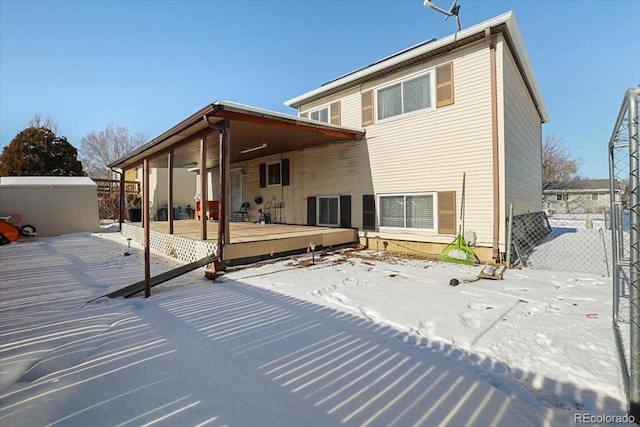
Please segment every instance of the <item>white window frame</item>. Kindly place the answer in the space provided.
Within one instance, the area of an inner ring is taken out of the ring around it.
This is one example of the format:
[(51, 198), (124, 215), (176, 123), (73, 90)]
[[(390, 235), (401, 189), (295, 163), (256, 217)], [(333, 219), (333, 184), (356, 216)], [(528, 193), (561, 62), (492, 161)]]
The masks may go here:
[[(426, 232), (435, 232), (438, 228), (437, 220), (438, 216), (437, 196), (437, 192), (423, 192), (419, 193), (404, 193), (382, 194), (377, 195), (376, 211), (377, 217), (377, 222), (381, 230), (404, 230)], [(432, 218), (433, 228), (423, 228), (407, 227), (406, 198), (409, 197), (415, 197), (418, 196), (432, 196)], [(404, 205), (403, 226), (387, 226), (383, 225), (381, 210), (382, 204), (381, 199), (386, 197), (404, 197), (405, 203)]]
[[(275, 187), (282, 186), (282, 165), (280, 160), (276, 161), (267, 163), (266, 168), (266, 181), (267, 187)], [(271, 183), (270, 180), (270, 166), (276, 165), (277, 164), (279, 168), (279, 176), (278, 183)]]
[[(381, 123), (394, 120), (401, 118), (408, 117), (413, 115), (435, 110), (436, 108), (436, 93), (435, 68), (432, 68), (426, 71), (417, 73), (397, 79), (374, 89), (374, 99), (375, 121)], [(430, 106), (409, 112), (404, 112), (404, 83), (421, 77), (426, 75), (430, 75)], [(380, 118), (378, 112), (378, 92), (387, 88), (400, 84), (401, 90), (403, 112), (397, 115), (384, 118)]]
[[(315, 121), (322, 123), (330, 124), (331, 122), (331, 104), (327, 104), (320, 107), (309, 110), (306, 113), (308, 114), (308, 118)], [(327, 121), (325, 122), (318, 119), (318, 120), (312, 118), (311, 115), (316, 112), (320, 115), (320, 111), (324, 110), (325, 108), (327, 111)]]
[[(335, 195), (330, 195), (328, 196), (316, 196), (317, 202), (316, 211), (317, 225), (324, 226), (340, 227), (340, 197)], [(335, 224), (331, 223), (325, 223), (321, 222), (320, 208), (321, 200), (323, 199), (333, 199), (337, 200), (337, 215)]]
[(569, 195), (566, 193), (557, 193), (556, 196), (556, 201), (568, 201), (569, 199)]

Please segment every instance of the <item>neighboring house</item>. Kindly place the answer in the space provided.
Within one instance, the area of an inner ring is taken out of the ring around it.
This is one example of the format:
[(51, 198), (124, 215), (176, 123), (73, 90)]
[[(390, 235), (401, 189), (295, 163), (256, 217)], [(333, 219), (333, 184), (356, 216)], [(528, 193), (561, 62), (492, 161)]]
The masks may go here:
[[(466, 171), (465, 229), (476, 232), (478, 247), (491, 248), (493, 259), (504, 251), (506, 241), (505, 224), (509, 205), (513, 202), (515, 214), (541, 211), (541, 124), (547, 121), (547, 115), (512, 12), (507, 13), (439, 40), (430, 40), (390, 56), (361, 69), (332, 80), (316, 89), (287, 101), (286, 105), (297, 108), (300, 116), (333, 124), (353, 127), (362, 126), (366, 129), (365, 139), (347, 146), (337, 145), (291, 159), (291, 170), (299, 170), (308, 194), (309, 213), (315, 203), (318, 213), (315, 222), (319, 224), (337, 224), (336, 218), (342, 215), (339, 195), (351, 194), (352, 225), (364, 230), (361, 236), (429, 243), (448, 243), (457, 232), (462, 196), (462, 174)], [(438, 251), (437, 247), (414, 245), (429, 252)]]
[(610, 181), (607, 179), (593, 179), (591, 180), (579, 180), (567, 182), (555, 182), (548, 185), (543, 191), (543, 200), (544, 208), (551, 213), (601, 213), (610, 210)]
[(285, 103), (299, 111), (297, 117), (224, 101), (209, 104), (151, 141), (109, 166), (126, 170), (140, 165), (146, 158), (151, 168), (167, 164), (166, 153), (175, 152), (175, 167), (186, 169), (206, 159), (208, 200), (218, 198), (221, 147), (228, 145), (228, 178), (227, 209), (237, 207), (243, 200), (250, 203), (249, 217), (254, 221), (270, 206), (271, 218), (283, 223), (358, 228), (361, 241), (374, 249), (404, 250), (437, 256), (459, 231), (462, 200), (462, 175), (466, 173), (464, 228), (477, 234), (475, 252), (482, 260), (501, 259), (506, 247), (506, 223), (509, 205), (513, 203), (515, 214), (542, 211), (541, 125), (548, 119), (513, 13), (509, 12), (444, 38), (421, 43), (338, 78)]

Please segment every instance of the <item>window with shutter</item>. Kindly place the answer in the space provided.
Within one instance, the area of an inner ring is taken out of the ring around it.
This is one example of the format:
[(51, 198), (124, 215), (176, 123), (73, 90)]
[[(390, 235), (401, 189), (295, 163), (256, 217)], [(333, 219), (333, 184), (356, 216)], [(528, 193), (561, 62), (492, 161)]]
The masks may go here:
[(456, 191), (447, 191), (445, 192), (438, 192), (438, 234), (456, 234)]
[(302, 112), (304, 113), (300, 113), (299, 116), (303, 118), (308, 118), (308, 112)]
[(330, 123), (336, 125), (340, 125), (341, 123), (341, 105), (340, 101), (337, 101), (330, 104), (330, 114), (331, 116)]
[(330, 197), (318, 197), (318, 225), (333, 226), (339, 226), (340, 212), (339, 198), (334, 196)]
[(448, 63), (436, 68), (436, 98), (437, 96), (436, 106), (441, 107), (453, 104), (454, 103), (453, 80), (453, 62)]
[(411, 195), (392, 195), (379, 197), (380, 227), (403, 228), (430, 230), (434, 230), (434, 194), (413, 194)]
[(430, 72), (419, 76), (381, 88), (377, 90), (377, 117), (380, 120), (424, 109), (431, 108), (433, 104), (432, 85), (432, 74)]
[(373, 110), (373, 90), (369, 90), (361, 93), (361, 106), (362, 122), (362, 126), (370, 125), (374, 123)]

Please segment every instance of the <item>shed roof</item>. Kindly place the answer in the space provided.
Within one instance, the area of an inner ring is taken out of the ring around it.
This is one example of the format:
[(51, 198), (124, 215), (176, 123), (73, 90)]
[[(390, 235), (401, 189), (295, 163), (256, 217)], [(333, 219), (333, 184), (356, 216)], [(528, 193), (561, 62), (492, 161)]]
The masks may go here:
[(514, 13), (511, 11), (498, 16), (438, 40), (429, 40), (418, 44), (386, 57), (369, 65), (330, 81), (315, 89), (286, 101), (285, 105), (295, 108), (346, 89), (410, 66), (427, 59), (444, 54), (456, 48), (483, 38), (485, 29), (490, 28), (492, 34), (503, 32), (511, 48), (512, 52), (542, 121), (547, 123), (548, 115), (535, 79), (516, 21)]
[(85, 177), (50, 176), (6, 176), (4, 177), (0, 177), (0, 187), (10, 188), (11, 187), (50, 187), (97, 187), (96, 183), (91, 178)]

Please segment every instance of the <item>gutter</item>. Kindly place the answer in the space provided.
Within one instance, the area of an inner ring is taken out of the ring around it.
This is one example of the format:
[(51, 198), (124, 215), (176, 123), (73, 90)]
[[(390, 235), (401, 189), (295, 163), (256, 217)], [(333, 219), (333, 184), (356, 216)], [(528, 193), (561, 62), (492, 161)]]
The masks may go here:
[(493, 215), (492, 256), (495, 261), (500, 262), (499, 240), (500, 232), (500, 179), (500, 171), (499, 162), (500, 158), (499, 151), (498, 118), (498, 101), (497, 76), (496, 49), (490, 27), (487, 27), (484, 32), (485, 38), (489, 46), (490, 63), (491, 97), (491, 113), (493, 172)]
[(124, 171), (120, 172), (110, 167), (111, 171), (120, 175), (120, 183), (119, 206), (119, 229), (122, 233), (122, 226), (124, 222), (125, 188), (125, 178)]

